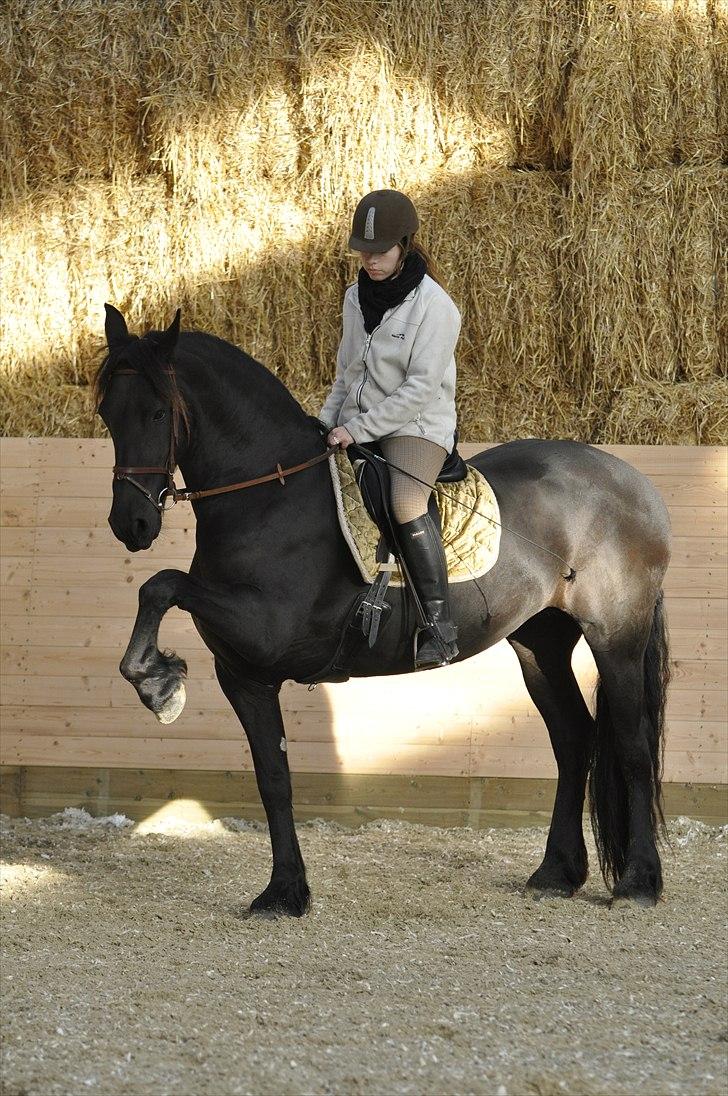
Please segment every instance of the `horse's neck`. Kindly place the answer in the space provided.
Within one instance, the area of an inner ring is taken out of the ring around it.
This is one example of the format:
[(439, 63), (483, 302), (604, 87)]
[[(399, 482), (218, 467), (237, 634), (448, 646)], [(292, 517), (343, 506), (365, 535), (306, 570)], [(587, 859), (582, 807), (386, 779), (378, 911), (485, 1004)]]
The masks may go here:
[[(271, 375), (258, 376), (260, 382), (244, 389), (241, 382), (245, 377), (241, 370), (227, 367), (206, 376), (204, 370), (192, 375), (193, 383), (183, 385), (191, 413), (191, 435), (179, 451), (179, 465), (186, 487), (192, 490), (203, 490), (259, 477), (275, 471), (278, 464), (285, 468), (306, 461), (322, 451), (321, 432), (281, 384)], [(269, 495), (281, 486), (274, 481), (243, 499), (245, 509), (252, 518), (258, 507), (265, 509), (267, 521), (271, 518), (271, 502), (277, 498), (283, 510), (294, 506), (298, 500), (316, 512), (319, 508), (312, 485), (305, 472), (293, 476), (285, 494)], [(205, 499), (195, 505), (198, 524), (208, 511)], [(237, 492), (221, 497), (238, 498)], [(312, 529), (315, 519), (306, 526)]]
[[(192, 422), (190, 439), (181, 443), (179, 465), (188, 485), (194, 490), (230, 482), (231, 471), (243, 479), (252, 478), (273, 470), (278, 462), (284, 464), (293, 453), (299, 461), (316, 454), (319, 435), (314, 425), (287, 391), (275, 378), (260, 371), (252, 385), (242, 369), (227, 367), (188, 373), (184, 383), (185, 395), (190, 406)], [(307, 447), (311, 450), (303, 458), (299, 453)]]

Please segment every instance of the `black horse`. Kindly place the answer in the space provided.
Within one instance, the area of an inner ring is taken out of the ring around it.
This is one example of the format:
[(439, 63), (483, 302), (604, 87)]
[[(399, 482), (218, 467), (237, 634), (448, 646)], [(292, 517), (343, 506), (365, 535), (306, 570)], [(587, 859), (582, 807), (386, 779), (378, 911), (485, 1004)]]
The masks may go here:
[[(250, 909), (302, 915), (311, 899), (292, 815), (292, 795), (279, 693), (283, 680), (323, 680), (363, 583), (339, 528), (321, 424), (306, 413), (274, 374), (240, 350), (206, 332), (179, 332), (179, 312), (168, 330), (131, 337), (122, 314), (107, 305), (107, 354), (95, 378), (96, 405), (113, 438), (116, 460), (109, 526), (130, 552), (147, 549), (158, 536), (176, 462), (191, 492), (264, 477), (256, 486), (196, 499), (196, 549), (189, 572), (164, 568), (140, 587), (137, 619), (120, 670), (163, 723), (176, 718), (184, 704), (185, 661), (158, 650), (160, 620), (172, 605), (187, 611), (212, 654), (219, 682), (248, 737), (272, 843), (273, 877)], [(668, 663), (661, 588), (670, 553), (670, 527), (665, 505), (649, 481), (628, 464), (588, 445), (569, 441), (524, 440), (496, 446), (469, 460), (490, 480), (499, 504), (503, 527), (498, 562), (483, 578), (450, 587), (461, 661), (506, 637), (517, 654), (529, 693), (547, 725), (558, 767), (557, 797), (543, 861), (526, 884), (535, 891), (571, 895), (586, 881), (588, 867), (581, 820), (587, 779), (601, 869), (615, 896), (653, 905), (662, 891), (661, 867), (656, 845), (663, 822), (660, 786)], [(399, 674), (412, 670), (412, 635), (416, 622), (408, 596), (399, 589), (388, 592), (391, 615), (372, 650), (365, 643), (352, 659), (351, 676)], [(572, 672), (570, 654), (582, 633), (593, 652), (600, 678), (594, 717), (590, 713)], [(278, 473), (318, 457), (318, 462), (285, 477)]]

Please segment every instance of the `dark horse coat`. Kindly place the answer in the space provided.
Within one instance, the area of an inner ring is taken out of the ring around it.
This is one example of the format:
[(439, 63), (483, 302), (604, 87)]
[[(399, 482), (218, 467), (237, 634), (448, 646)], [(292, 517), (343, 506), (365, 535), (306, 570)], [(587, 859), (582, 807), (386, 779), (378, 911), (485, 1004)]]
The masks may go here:
[[(452, 585), (451, 598), (462, 660), (507, 637), (517, 654), (528, 691), (547, 725), (558, 767), (558, 788), (544, 860), (528, 882), (531, 888), (571, 895), (586, 881), (587, 857), (581, 825), (585, 786), (590, 776), (591, 808), (602, 870), (617, 896), (653, 904), (663, 887), (656, 838), (661, 821), (660, 778), (667, 658), (661, 587), (669, 556), (670, 530), (664, 503), (649, 481), (625, 462), (587, 445), (568, 441), (525, 440), (497, 446), (470, 459), (495, 489), (504, 526), (498, 562), (482, 579)], [(278, 693), (283, 680), (317, 679), (334, 655), (347, 614), (363, 583), (339, 528), (328, 466), (325, 461), (287, 478), (195, 501), (196, 549), (189, 571), (163, 569), (140, 587), (138, 616), (120, 670), (163, 722), (175, 718), (184, 705), (184, 661), (157, 649), (160, 618), (173, 604), (189, 612), (214, 659), (217, 678), (247, 733), (272, 840), (272, 879), (251, 908), (302, 914), (309, 904), (309, 889), (293, 822), (291, 786)], [(179, 331), (179, 317), (168, 331), (130, 337), (122, 315), (107, 305), (108, 354), (95, 378), (99, 411), (113, 438), (117, 467), (166, 467), (171, 445), (188, 488), (193, 490), (230, 484), (301, 463), (325, 451), (320, 426), (268, 370), (235, 347), (209, 334)], [(168, 479), (159, 471), (114, 480), (110, 527), (130, 551), (146, 550), (160, 532), (162, 513), (139, 488), (156, 500)], [(403, 591), (388, 593), (393, 612), (374, 649), (362, 648), (350, 670), (354, 677), (412, 671), (413, 613)], [(582, 633), (593, 652), (600, 676), (595, 716), (591, 716), (571, 670), (571, 652)]]

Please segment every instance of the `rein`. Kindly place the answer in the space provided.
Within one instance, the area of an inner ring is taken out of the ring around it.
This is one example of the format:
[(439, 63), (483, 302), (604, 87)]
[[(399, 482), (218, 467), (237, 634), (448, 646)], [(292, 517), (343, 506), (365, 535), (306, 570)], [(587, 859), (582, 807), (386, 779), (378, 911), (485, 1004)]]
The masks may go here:
[[(284, 469), (277, 463), (275, 472), (236, 483), (222, 486), (192, 491), (185, 487), (178, 488), (173, 479), (176, 463), (174, 451), (174, 426), (176, 411), (173, 411), (170, 423), (170, 441), (167, 461), (165, 467), (145, 466), (125, 466), (113, 465), (113, 480), (126, 480), (136, 487), (160, 513), (168, 509), (180, 501), (193, 501), (197, 499), (244, 489), (256, 485), (277, 480), (285, 487), (285, 477), (313, 466), (330, 457), (339, 449), (338, 445), (328, 447), (324, 452), (306, 461)], [(160, 491), (157, 499), (134, 477), (143, 474), (164, 474), (167, 478), (167, 485)], [(139, 375), (139, 371), (134, 369), (118, 369), (112, 374)], [(174, 370), (164, 370), (169, 375), (174, 376)]]

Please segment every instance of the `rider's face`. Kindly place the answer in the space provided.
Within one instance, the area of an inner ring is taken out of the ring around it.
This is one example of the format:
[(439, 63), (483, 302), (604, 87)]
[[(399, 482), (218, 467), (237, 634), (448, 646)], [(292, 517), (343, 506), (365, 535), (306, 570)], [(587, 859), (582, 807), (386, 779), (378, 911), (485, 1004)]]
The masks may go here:
[(383, 253), (359, 252), (362, 265), (373, 281), (381, 281), (393, 274), (400, 260), (402, 249), (399, 244), (395, 244), (392, 248)]

